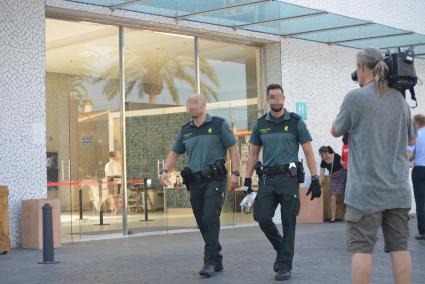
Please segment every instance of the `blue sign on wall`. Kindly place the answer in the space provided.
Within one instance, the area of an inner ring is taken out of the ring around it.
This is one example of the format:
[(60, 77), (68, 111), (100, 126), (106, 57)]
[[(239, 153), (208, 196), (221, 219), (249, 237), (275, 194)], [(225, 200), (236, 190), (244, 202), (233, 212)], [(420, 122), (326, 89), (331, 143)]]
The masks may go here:
[(83, 145), (87, 145), (90, 144), (91, 140), (90, 137), (86, 136), (83, 136), (81, 140), (81, 141)]
[(301, 116), (304, 121), (308, 120), (307, 119), (307, 110), (308, 112), (307, 104), (304, 102), (296, 102), (296, 113)]

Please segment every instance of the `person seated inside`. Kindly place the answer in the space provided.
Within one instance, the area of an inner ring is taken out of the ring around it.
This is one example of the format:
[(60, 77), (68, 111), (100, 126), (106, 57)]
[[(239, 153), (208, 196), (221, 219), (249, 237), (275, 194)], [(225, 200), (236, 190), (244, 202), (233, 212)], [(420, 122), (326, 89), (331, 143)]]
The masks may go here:
[(111, 202), (113, 214), (117, 215), (119, 211), (121, 202), (120, 193), (121, 184), (119, 182), (117, 185), (117, 193), (115, 193), (115, 184), (121, 180), (121, 164), (117, 160), (115, 151), (109, 151), (109, 162), (105, 166), (105, 177), (107, 177), (109, 194), (111, 195)]

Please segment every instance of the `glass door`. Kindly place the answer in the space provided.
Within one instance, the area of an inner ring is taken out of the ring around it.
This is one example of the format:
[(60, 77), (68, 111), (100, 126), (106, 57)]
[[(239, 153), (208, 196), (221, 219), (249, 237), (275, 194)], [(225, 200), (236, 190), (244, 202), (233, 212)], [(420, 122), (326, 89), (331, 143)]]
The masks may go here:
[(51, 77), (46, 77), (46, 84), (47, 124), (47, 150), (46, 154), (47, 164), (47, 195), (48, 199), (59, 199), (61, 207), (61, 227), (62, 240), (65, 242), (73, 241), (73, 225), (74, 217), (73, 210), (76, 202), (71, 181), (71, 165), (70, 128), (69, 119), (72, 107), (72, 103), (69, 99), (69, 94), (67, 90), (63, 90), (56, 85), (56, 80)]
[(188, 191), (183, 188), (179, 172), (184, 164), (184, 158), (180, 158), (170, 174), (172, 181), (168, 188), (163, 188), (159, 181), (159, 171), (168, 153), (171, 149), (181, 125), (188, 121), (185, 106), (185, 101), (194, 91), (196, 81), (194, 59), (194, 37), (166, 33), (131, 29), (126, 28), (124, 32), (125, 36), (126, 116), (127, 171), (128, 179), (128, 206), (129, 212), (128, 219), (129, 229), (135, 233), (192, 228), (196, 226), (191, 210)]
[[(208, 107), (207, 108), (209, 113), (223, 118), (228, 122), (238, 140), (238, 145), (241, 156), (241, 178), (244, 178), (249, 144), (249, 136), (258, 114), (258, 101), (261, 78), (259, 59), (260, 55), (259, 48), (252, 46), (241, 45), (203, 39), (200, 39), (200, 62), (209, 68), (211, 73), (215, 74), (214, 81), (204, 73), (200, 73), (201, 87), (201, 91), (207, 91), (206, 86), (213, 84), (213, 88), (214, 92), (210, 92)], [(241, 214), (240, 203), (244, 196), (243, 192), (237, 191), (230, 191), (230, 181), (229, 186), (223, 206), (221, 218), (221, 224), (224, 226), (229, 226), (252, 223), (252, 215)], [(228, 169), (231, 169), (230, 157), (228, 157)]]
[(52, 183), (57, 175), (56, 188), (49, 186), (48, 192), (49, 198), (59, 198), (61, 202), (63, 241), (69, 240), (97, 238), (101, 235), (114, 233), (122, 234), (121, 164), (122, 144), (120, 122), (121, 98), (119, 94), (118, 27), (97, 24), (46, 19), (46, 87), (47, 109), (47, 154), (51, 161), (57, 160), (58, 166), (57, 173), (50, 169)]

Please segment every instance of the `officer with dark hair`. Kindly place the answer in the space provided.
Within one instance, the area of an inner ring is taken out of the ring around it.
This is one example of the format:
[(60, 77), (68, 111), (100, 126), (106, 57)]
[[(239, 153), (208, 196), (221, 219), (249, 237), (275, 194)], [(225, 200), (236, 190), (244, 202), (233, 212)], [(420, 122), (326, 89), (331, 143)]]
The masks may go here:
[(231, 189), (238, 188), (240, 178), (239, 169), (240, 162), (237, 141), (227, 122), (222, 118), (209, 115), (206, 111), (206, 102), (204, 98), (198, 95), (192, 95), (187, 101), (187, 110), (193, 119), (183, 126), (178, 134), (176, 142), (172, 150), (169, 154), (161, 172), (161, 182), (163, 186), (167, 186), (169, 182), (167, 173), (173, 166), (178, 156), (185, 153), (188, 157), (188, 165), (181, 173), (183, 181), (190, 193), (191, 206), (197, 223), (205, 243), (204, 252), (204, 265), (200, 273), (201, 277), (209, 278), (223, 269), (221, 250), (221, 246), (219, 242), (220, 217), (227, 184), (227, 171), (225, 166), (226, 156), (226, 149), (230, 151), (232, 166)]
[[(312, 139), (306, 125), (299, 115), (287, 111), (284, 107), (285, 96), (282, 87), (276, 83), (267, 87), (267, 101), (270, 105), (270, 112), (257, 119), (256, 125), (253, 129), (251, 137), (251, 146), (244, 185), (248, 188), (246, 192), (251, 193), (251, 178), (255, 168), (259, 178), (259, 190), (255, 202), (254, 217), (277, 253), (273, 269), (276, 273), (275, 279), (279, 281), (291, 279), (291, 274), (294, 250), (296, 219), (300, 209), (299, 184), (304, 182), (304, 172), (302, 164), (298, 160), (299, 145), (302, 146), (312, 178), (311, 184), (307, 194), (311, 194), (311, 200), (321, 196), (321, 191), (315, 158), (311, 143)], [(281, 213), (283, 236), (279, 232), (272, 219), (279, 204), (281, 205)], [(259, 154), (263, 147), (263, 163), (258, 162)]]

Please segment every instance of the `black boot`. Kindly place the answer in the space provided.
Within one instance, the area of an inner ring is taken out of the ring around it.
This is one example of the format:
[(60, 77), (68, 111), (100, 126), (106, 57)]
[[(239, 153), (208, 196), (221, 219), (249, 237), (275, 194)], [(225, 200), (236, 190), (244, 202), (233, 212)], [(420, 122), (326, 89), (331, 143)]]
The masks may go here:
[(276, 275), (275, 276), (275, 280), (278, 281), (283, 281), (291, 279), (291, 272), (283, 269), (281, 268), (280, 267)]
[(215, 273), (215, 265), (213, 264), (205, 264), (204, 266), (199, 273), (201, 277), (208, 278), (212, 277)]

